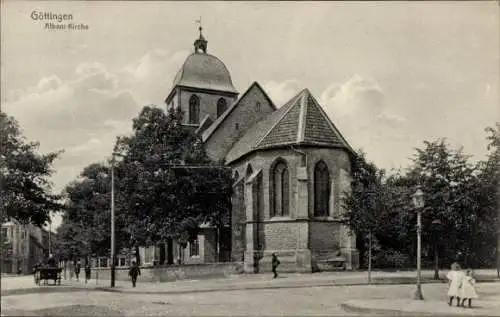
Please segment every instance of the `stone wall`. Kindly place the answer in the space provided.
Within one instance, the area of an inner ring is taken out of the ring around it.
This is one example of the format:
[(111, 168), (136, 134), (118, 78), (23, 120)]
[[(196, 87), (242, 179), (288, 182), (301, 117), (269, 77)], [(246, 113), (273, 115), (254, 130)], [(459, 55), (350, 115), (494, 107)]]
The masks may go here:
[[(163, 282), (190, 279), (215, 278), (222, 277), (227, 277), (231, 275), (243, 273), (243, 263), (239, 262), (227, 262), (225, 263), (211, 263), (199, 264), (177, 265), (165, 266), (145, 267), (141, 267), (141, 274), (139, 278), (139, 282)], [(92, 268), (92, 279), (105, 280), (110, 280), (110, 268)], [(129, 268), (116, 268), (116, 280), (121, 281), (127, 281), (130, 279), (128, 275)]]
[(231, 259), (236, 262), (243, 261), (245, 248), (245, 235), (246, 219), (244, 207), (244, 192), (243, 194), (244, 186), (244, 179), (240, 179), (233, 187), (232, 206), (232, 214), (231, 221), (232, 221), (231, 228), (232, 226), (231, 234), (232, 232), (231, 241)]
[(184, 88), (178, 89), (178, 94), (173, 98), (178, 98), (180, 106), (184, 114), (183, 122), (187, 124), (189, 121), (189, 100), (193, 94), (197, 95), (200, 100), (199, 123), (208, 115), (214, 122), (217, 118), (217, 103), (220, 98), (224, 98), (226, 100), (228, 107), (236, 101), (236, 96), (233, 94), (229, 94), (221, 92), (218, 93), (214, 92), (202, 92), (195, 90)]
[[(240, 99), (237, 106), (231, 111), (220, 125), (206, 141), (206, 145), (207, 153), (211, 159), (216, 160), (223, 159), (234, 143), (243, 136), (246, 130), (275, 110), (257, 84), (253, 84), (249, 89)], [(257, 107), (257, 102), (260, 105)]]
[(297, 245), (297, 234), (300, 224), (296, 222), (285, 222), (271, 221), (264, 223), (264, 237), (263, 246), (265, 250), (287, 250), (296, 249)]
[[(337, 269), (333, 267), (344, 258), (346, 263), (346, 268), (353, 269), (357, 267), (357, 252), (353, 243), (355, 236), (347, 235), (348, 231), (339, 222), (342, 210), (341, 205), (342, 193), (349, 189), (350, 162), (346, 151), (341, 149), (304, 147), (300, 149), (307, 154), (307, 160), (305, 168), (300, 166), (301, 158), (298, 154), (288, 149), (276, 149), (258, 152), (250, 155), (244, 160), (236, 162), (231, 166), (242, 178), (246, 173), (247, 169), (250, 164), (253, 171), (261, 171), (262, 177), (262, 203), (258, 211), (260, 221), (256, 224), (260, 246), (254, 250), (247, 249), (246, 255), (251, 256), (257, 261), (258, 271), (266, 270), (268, 266), (268, 253), (285, 253), (282, 263), (284, 271), (295, 262), (298, 271)], [(271, 202), (270, 187), (271, 169), (277, 158), (286, 160), (290, 175), (290, 215), (286, 217), (270, 217), (270, 210)], [(327, 164), (332, 185), (330, 209), (328, 216), (320, 217), (314, 217), (314, 168), (321, 159)], [(241, 201), (234, 207), (241, 210), (233, 212), (243, 213), (245, 208), (252, 208), (245, 196), (245, 207), (241, 205)], [(288, 255), (291, 251), (295, 255)], [(302, 204), (305, 199), (307, 203)], [(245, 195), (249, 193), (245, 190)]]
[(327, 221), (310, 221), (310, 237), (309, 246), (312, 252), (331, 251), (336, 251), (340, 250), (341, 246), (340, 233), (341, 227), (339, 223)]

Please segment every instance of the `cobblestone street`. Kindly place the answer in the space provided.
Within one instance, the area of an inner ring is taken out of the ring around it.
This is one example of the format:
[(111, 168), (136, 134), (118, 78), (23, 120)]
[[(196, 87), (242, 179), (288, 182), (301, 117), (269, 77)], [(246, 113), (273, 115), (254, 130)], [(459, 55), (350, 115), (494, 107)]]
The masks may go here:
[[(273, 316), (284, 315), (307, 316), (332, 315), (356, 315), (343, 310), (342, 304), (351, 301), (368, 301), (384, 303), (388, 300), (411, 303), (412, 296), (415, 289), (415, 285), (360, 285), (352, 286), (308, 287), (275, 289), (225, 290), (197, 293), (175, 294), (160, 294), (122, 293), (106, 292), (93, 289), (78, 289), (74, 287), (63, 286), (59, 287), (49, 286), (38, 288), (44, 293), (33, 293), (2, 296), (2, 315), (73, 316), (158, 316), (162, 315), (177, 316), (236, 316), (253, 316), (262, 315)], [(423, 286), (426, 305), (434, 305), (439, 310), (468, 315), (481, 313), (487, 302), (499, 301), (500, 283), (484, 283), (477, 286), (482, 299), (475, 302), (476, 309), (450, 308), (446, 303), (446, 284), (427, 284)], [(368, 315), (365, 311), (359, 315)]]

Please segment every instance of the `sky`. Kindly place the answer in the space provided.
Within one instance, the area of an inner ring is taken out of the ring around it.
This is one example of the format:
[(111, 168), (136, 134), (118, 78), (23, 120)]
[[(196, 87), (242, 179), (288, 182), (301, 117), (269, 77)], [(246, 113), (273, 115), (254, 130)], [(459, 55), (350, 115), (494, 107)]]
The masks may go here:
[[(40, 141), (40, 152), (65, 150), (54, 166), (53, 191), (60, 191), (90, 163), (104, 161), (109, 158), (116, 136), (130, 133), (132, 120), (143, 106), (152, 104), (163, 107), (174, 77), (188, 55), (194, 50), (193, 43), (198, 35), (196, 20), (201, 18), (209, 53), (221, 59), (230, 71), (234, 85), (241, 94), (255, 81), (260, 83), (278, 107), (304, 88), (309, 89), (353, 148), (365, 151), (369, 160), (388, 170), (407, 167), (411, 157), (424, 141), (445, 137), (453, 147), (462, 147), (475, 160), (483, 159), (487, 152), (484, 128), (500, 120), (499, 85), (499, 3), (494, 1), (458, 2), (167, 2), (104, 1), (100, 2), (56, 1), (21, 1), (7, 0), (2, 2), (1, 21), (1, 109), (19, 121), (28, 140)], [(36, 19), (42, 12), (72, 15), (72, 21), (59, 22)], [(56, 24), (85, 24), (86, 30), (57, 30), (45, 28), (49, 22)], [(55, 216), (54, 228), (60, 223), (60, 216)]]

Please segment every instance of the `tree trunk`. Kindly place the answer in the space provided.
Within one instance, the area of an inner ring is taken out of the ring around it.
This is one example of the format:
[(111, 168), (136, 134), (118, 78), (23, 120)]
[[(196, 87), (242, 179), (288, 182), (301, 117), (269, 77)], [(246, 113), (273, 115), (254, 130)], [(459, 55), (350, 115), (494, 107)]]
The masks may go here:
[(435, 266), (434, 271), (434, 278), (435, 280), (439, 280), (439, 259), (438, 248), (437, 244), (435, 244), (434, 257)]
[(496, 252), (497, 258), (497, 278), (500, 278), (500, 203), (498, 203), (498, 208), (497, 206), (498, 211), (497, 220), (497, 248)]
[(139, 248), (136, 244), (135, 248), (135, 252), (136, 260), (137, 265), (140, 266), (141, 264), (141, 260), (139, 250)]
[(372, 261), (372, 233), (370, 229), (369, 236), (369, 242), (368, 259), (368, 283), (371, 284), (372, 279), (371, 279)]
[[(496, 253), (497, 257), (497, 278), (500, 278), (500, 182), (499, 177), (497, 172), (496, 187), (497, 195), (497, 201), (496, 199), (497, 205), (497, 251)], [(498, 161), (497, 164), (500, 164)], [(499, 167), (498, 165), (496, 166)]]

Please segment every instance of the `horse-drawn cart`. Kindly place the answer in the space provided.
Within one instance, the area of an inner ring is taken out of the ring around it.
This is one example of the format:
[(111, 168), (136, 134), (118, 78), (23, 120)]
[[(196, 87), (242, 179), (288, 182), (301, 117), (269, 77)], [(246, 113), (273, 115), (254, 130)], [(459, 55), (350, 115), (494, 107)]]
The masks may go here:
[(38, 285), (41, 285), (41, 281), (44, 281), (44, 285), (47, 285), (49, 280), (53, 280), (54, 281), (54, 285), (59, 284), (57, 285), (61, 285), (61, 275), (62, 269), (57, 267), (41, 267), (37, 269), (37, 270), (35, 279)]

